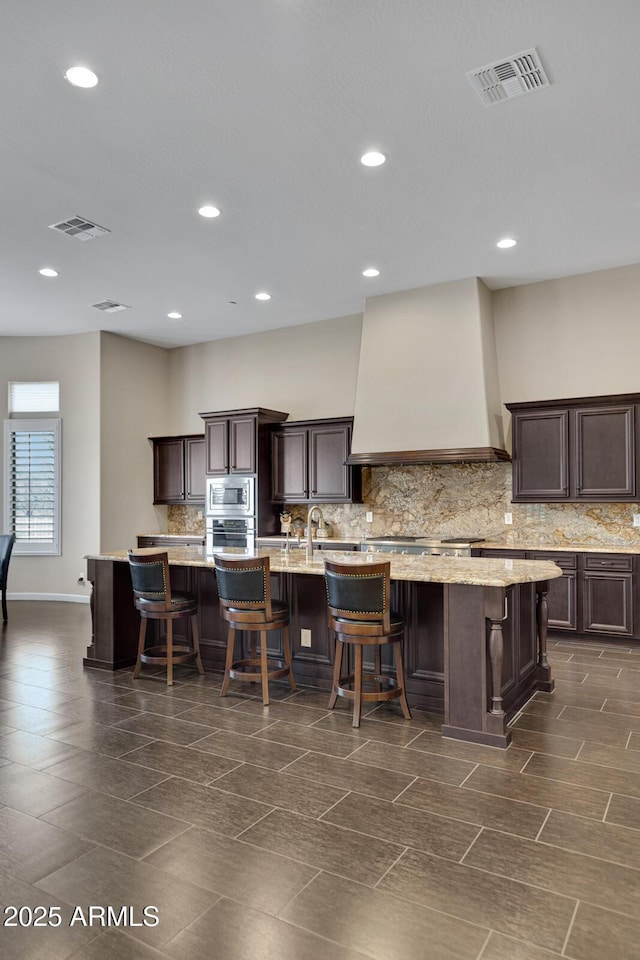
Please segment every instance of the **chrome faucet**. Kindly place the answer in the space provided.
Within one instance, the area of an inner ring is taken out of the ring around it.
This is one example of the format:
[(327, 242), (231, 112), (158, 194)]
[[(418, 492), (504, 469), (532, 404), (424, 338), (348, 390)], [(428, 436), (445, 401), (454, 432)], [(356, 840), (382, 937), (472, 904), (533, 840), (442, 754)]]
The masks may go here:
[(307, 519), (307, 534), (306, 557), (306, 561), (310, 562), (313, 558), (312, 520), (315, 511), (319, 515), (317, 519), (324, 519), (322, 512), (318, 506), (314, 505), (309, 508)]

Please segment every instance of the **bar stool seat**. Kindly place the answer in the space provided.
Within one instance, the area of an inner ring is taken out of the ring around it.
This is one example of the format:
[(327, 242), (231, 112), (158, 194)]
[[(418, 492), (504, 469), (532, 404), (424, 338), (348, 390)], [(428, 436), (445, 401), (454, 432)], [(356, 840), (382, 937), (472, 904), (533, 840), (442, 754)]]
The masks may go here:
[[(231, 678), (251, 683), (260, 682), (263, 705), (269, 705), (269, 681), (288, 677), (291, 690), (297, 689), (293, 677), (289, 633), (289, 608), (283, 601), (271, 598), (269, 557), (231, 558), (216, 554), (215, 568), (221, 615), (229, 623), (224, 676), (220, 696), (226, 696)], [(273, 630), (282, 630), (283, 659), (269, 657), (267, 649), (267, 636)], [(251, 652), (249, 657), (235, 659), (236, 632), (247, 631), (251, 637)], [(256, 633), (260, 638), (260, 654), (258, 657)]]
[[(410, 720), (411, 714), (406, 697), (402, 645), (405, 624), (400, 616), (390, 610), (390, 562), (359, 564), (343, 564), (325, 561), (325, 580), (327, 592), (329, 626), (336, 638), (333, 682), (328, 707), (334, 709), (338, 696), (354, 701), (352, 727), (360, 727), (362, 702), (384, 702), (399, 698), (404, 718)], [(393, 644), (396, 678), (383, 675), (381, 660), (381, 646)], [(342, 675), (342, 661), (345, 644), (354, 648), (354, 672)], [(363, 667), (363, 651), (364, 647), (374, 647), (374, 674), (365, 674)], [(372, 691), (363, 690), (363, 682), (374, 682), (379, 689)]]
[[(138, 679), (143, 664), (167, 667), (166, 685), (173, 685), (173, 666), (192, 661), (200, 674), (204, 673), (200, 653), (196, 598), (188, 593), (172, 594), (170, 583), (168, 553), (143, 553), (129, 550), (128, 554), (134, 597), (134, 603), (141, 617), (137, 659), (133, 675), (134, 679)], [(166, 625), (166, 642), (145, 647), (148, 620), (164, 621)], [(173, 621), (177, 619), (189, 619), (191, 623), (192, 645), (173, 642)]]

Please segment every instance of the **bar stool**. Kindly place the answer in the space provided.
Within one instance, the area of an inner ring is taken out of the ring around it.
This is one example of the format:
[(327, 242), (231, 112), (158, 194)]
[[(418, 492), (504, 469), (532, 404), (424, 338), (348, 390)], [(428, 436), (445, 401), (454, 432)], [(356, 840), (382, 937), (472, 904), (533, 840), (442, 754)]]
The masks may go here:
[[(269, 557), (243, 558), (231, 558), (215, 555), (215, 567), (221, 615), (229, 623), (224, 678), (220, 693), (221, 697), (227, 695), (230, 679), (236, 679), (251, 682), (261, 682), (263, 706), (269, 704), (269, 681), (288, 676), (291, 689), (296, 689), (292, 671), (291, 653), (289, 639), (289, 610), (284, 602), (271, 598)], [(251, 654), (249, 658), (234, 660), (235, 637), (236, 631), (247, 631), (251, 633)], [(267, 634), (274, 630), (282, 630), (284, 660), (267, 657)], [(257, 632), (260, 636), (260, 656), (257, 655)]]
[[(338, 695), (354, 701), (352, 727), (360, 727), (361, 702), (378, 701), (383, 702), (399, 698), (405, 720), (412, 718), (406, 698), (402, 646), (404, 624), (398, 615), (390, 611), (390, 562), (359, 564), (344, 564), (325, 561), (325, 576), (328, 604), (329, 628), (335, 632), (336, 642), (333, 682), (328, 708), (334, 709)], [(381, 665), (381, 648), (382, 644), (393, 644), (395, 661), (396, 678), (383, 677)], [(354, 647), (355, 657), (354, 674), (341, 675), (343, 652), (345, 643)], [(363, 647), (375, 647), (374, 674), (363, 674)], [(379, 686), (377, 691), (363, 692), (363, 681), (373, 681)]]
[(8, 570), (12, 551), (16, 538), (14, 534), (5, 534), (0, 536), (0, 589), (2, 601), (2, 618), (4, 623), (8, 622), (7, 603), (6, 599), (7, 587)]
[[(200, 653), (196, 598), (189, 593), (171, 594), (168, 556), (167, 552), (141, 553), (129, 550), (128, 555), (135, 605), (141, 616), (137, 659), (133, 677), (138, 678), (143, 664), (167, 666), (166, 685), (173, 685), (173, 666), (193, 660), (200, 674), (204, 673)], [(147, 624), (149, 620), (166, 621), (166, 642), (145, 649)], [(192, 645), (173, 642), (173, 620), (191, 619)]]

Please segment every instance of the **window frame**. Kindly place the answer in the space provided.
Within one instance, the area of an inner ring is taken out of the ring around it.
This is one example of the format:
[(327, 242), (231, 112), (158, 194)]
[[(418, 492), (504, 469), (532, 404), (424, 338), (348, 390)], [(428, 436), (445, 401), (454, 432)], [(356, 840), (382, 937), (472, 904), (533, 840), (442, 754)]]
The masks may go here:
[(11, 533), (16, 533), (11, 520), (11, 437), (13, 433), (46, 431), (53, 433), (54, 449), (54, 480), (53, 541), (27, 541), (16, 539), (13, 550), (15, 555), (58, 556), (62, 555), (61, 544), (61, 498), (62, 420), (58, 417), (32, 418), (27, 416), (11, 418), (4, 421), (3, 452), (4, 456), (3, 483), (4, 488), (3, 507), (4, 529)]

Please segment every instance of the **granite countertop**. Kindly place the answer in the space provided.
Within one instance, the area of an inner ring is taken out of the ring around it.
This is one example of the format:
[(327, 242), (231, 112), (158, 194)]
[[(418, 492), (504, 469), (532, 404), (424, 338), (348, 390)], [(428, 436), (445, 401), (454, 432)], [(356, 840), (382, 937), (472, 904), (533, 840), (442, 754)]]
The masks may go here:
[(530, 552), (535, 551), (617, 554), (640, 554), (640, 538), (637, 543), (597, 544), (590, 542), (575, 542), (557, 543), (531, 540), (522, 542), (512, 542), (498, 539), (492, 540), (488, 539), (475, 545), (479, 549), (498, 549), (524, 551)]
[(190, 534), (176, 534), (164, 532), (155, 532), (153, 533), (138, 533), (136, 537), (148, 537), (168, 539), (179, 541), (186, 541), (201, 540), (204, 545), (205, 539), (205, 535), (196, 533)]
[[(325, 560), (364, 566), (387, 559), (391, 562), (391, 576), (393, 580), (504, 587), (514, 584), (554, 579), (562, 576), (562, 570), (551, 561), (440, 557), (426, 557), (411, 555), (376, 555), (356, 552), (324, 551), (316, 553), (312, 561), (306, 562), (305, 551), (295, 550), (286, 555), (280, 549), (260, 548), (256, 551), (228, 548), (223, 553), (235, 556), (269, 556), (271, 572), (323, 575)], [(175, 547), (167, 550), (170, 562), (176, 566), (214, 567), (213, 559), (200, 548)], [(127, 561), (127, 550), (121, 550), (85, 557), (90, 560)]]
[[(364, 537), (329, 537), (321, 538), (314, 535), (313, 540), (315, 544), (326, 544), (330, 545), (339, 543), (353, 545), (358, 545), (363, 541)], [(260, 536), (256, 537), (256, 543), (263, 544), (267, 546), (271, 543), (285, 544), (286, 540), (286, 536), (282, 534), (274, 534), (276, 535)], [(290, 538), (290, 543), (297, 543), (297, 536), (291, 533)], [(306, 544), (307, 539), (304, 535), (299, 542)]]

